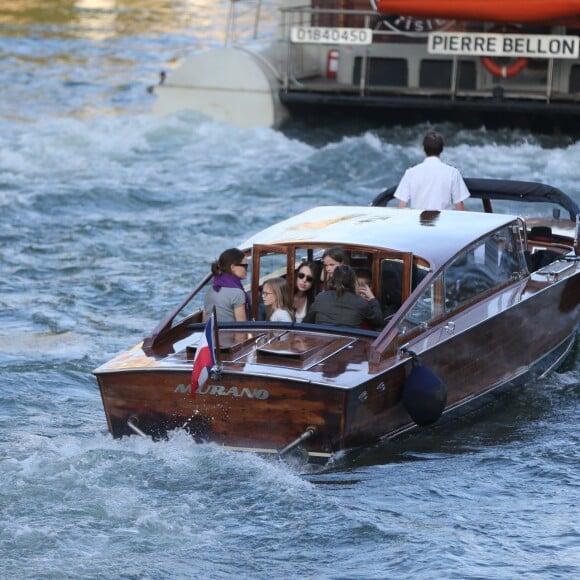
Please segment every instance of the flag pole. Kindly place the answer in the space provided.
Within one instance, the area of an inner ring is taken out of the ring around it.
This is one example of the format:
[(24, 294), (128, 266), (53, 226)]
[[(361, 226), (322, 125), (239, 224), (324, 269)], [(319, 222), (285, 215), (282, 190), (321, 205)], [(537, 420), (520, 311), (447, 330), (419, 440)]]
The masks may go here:
[(221, 352), (219, 340), (219, 330), (217, 322), (216, 307), (214, 304), (212, 311), (213, 321), (213, 335), (215, 351), (214, 353), (216, 365), (212, 371), (214, 375), (212, 378), (220, 378), (222, 370), (222, 365)]

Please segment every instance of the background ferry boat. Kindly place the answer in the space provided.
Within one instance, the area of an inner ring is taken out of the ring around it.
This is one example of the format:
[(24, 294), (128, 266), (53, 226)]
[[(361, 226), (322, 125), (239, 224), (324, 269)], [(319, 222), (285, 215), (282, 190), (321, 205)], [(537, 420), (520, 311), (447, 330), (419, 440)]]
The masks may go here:
[[(189, 56), (178, 69), (162, 75), (163, 82), (153, 89), (158, 96), (153, 112), (165, 114), (184, 109), (196, 109), (214, 118), (241, 126), (279, 126), (291, 118), (334, 113), (343, 116), (367, 115), (378, 121), (458, 120), (470, 125), (484, 122), (491, 126), (524, 126), (575, 131), (580, 130), (580, 0), (505, 0), (475, 0), (470, 2), (419, 0), (285, 0), (273, 3), (279, 16), (273, 35), (267, 40), (260, 38), (266, 12), (263, 0), (233, 1), (226, 28), (226, 47)], [(242, 35), (251, 30), (250, 39)]]

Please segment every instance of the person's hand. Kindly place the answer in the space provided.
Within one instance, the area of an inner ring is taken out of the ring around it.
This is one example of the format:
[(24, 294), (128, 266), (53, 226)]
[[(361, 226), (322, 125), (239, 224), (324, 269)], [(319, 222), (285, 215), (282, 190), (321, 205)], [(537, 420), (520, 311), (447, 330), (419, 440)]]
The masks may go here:
[(368, 301), (374, 298), (375, 297), (371, 290), (369, 286), (365, 284), (359, 285), (357, 293)]

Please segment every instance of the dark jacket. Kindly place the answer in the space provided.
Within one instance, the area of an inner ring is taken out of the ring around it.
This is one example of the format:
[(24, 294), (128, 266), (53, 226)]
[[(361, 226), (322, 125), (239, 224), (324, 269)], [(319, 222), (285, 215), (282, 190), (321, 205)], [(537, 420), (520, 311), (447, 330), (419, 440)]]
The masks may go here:
[(372, 328), (381, 328), (384, 324), (383, 316), (379, 302), (376, 298), (368, 301), (352, 292), (347, 292), (339, 298), (333, 289), (319, 294), (312, 305), (303, 322), (354, 327), (360, 328), (363, 322), (367, 322)]

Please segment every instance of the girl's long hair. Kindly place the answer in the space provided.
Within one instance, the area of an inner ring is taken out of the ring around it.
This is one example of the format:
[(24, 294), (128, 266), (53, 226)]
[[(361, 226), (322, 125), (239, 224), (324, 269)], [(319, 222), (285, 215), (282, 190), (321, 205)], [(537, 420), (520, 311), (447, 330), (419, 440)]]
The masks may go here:
[(356, 276), (354, 271), (349, 265), (340, 265), (335, 268), (332, 276), (329, 282), (329, 289), (335, 291), (337, 296), (339, 297), (343, 296), (346, 292), (356, 293)]
[(280, 277), (267, 279), (263, 283), (263, 287), (268, 285), (274, 295), (274, 302), (273, 306), (266, 306), (266, 319), (269, 320), (272, 314), (275, 309), (282, 309), (287, 311), (290, 315), (293, 321), (295, 320), (295, 314), (292, 297), (289, 285), (285, 279)]

